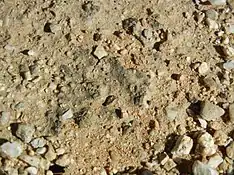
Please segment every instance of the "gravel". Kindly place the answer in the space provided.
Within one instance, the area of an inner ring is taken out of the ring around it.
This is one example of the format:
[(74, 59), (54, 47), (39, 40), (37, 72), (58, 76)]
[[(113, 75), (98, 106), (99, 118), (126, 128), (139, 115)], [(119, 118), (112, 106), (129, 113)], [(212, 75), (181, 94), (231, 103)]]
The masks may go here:
[(47, 149), (46, 147), (41, 147), (43, 148), (38, 148), (36, 149), (36, 153), (41, 155), (46, 153)]
[(18, 158), (21, 160), (25, 162), (31, 166), (39, 168), (40, 166), (40, 157), (36, 156), (22, 155)]
[(45, 146), (46, 144), (46, 140), (43, 138), (36, 138), (32, 140), (31, 143), (32, 147), (35, 148), (40, 148)]
[(214, 140), (212, 136), (207, 132), (204, 132), (206, 133), (202, 133), (199, 137), (198, 135), (197, 143), (197, 147), (196, 148), (197, 152), (198, 152), (203, 156), (209, 156), (213, 155), (216, 151), (217, 149), (217, 145), (214, 144)]
[(210, 158), (209, 156), (209, 160), (207, 164), (213, 168), (217, 168), (223, 161), (223, 159), (219, 154), (216, 154), (212, 155)]
[(73, 113), (72, 109), (67, 110), (66, 112), (64, 112), (60, 118), (61, 121), (64, 121), (72, 118), (73, 117)]
[(34, 126), (27, 124), (19, 124), (16, 132), (16, 136), (20, 138), (23, 142), (28, 143), (32, 140), (34, 132), (35, 132), (35, 130)]
[(45, 154), (45, 158), (50, 161), (52, 161), (56, 158), (57, 154), (56, 154), (54, 149), (52, 145), (49, 145), (48, 148), (47, 152)]
[(68, 154), (64, 154), (64, 155), (58, 157), (58, 158), (55, 162), (56, 164), (60, 166), (65, 167), (69, 166), (71, 162), (70, 156)]
[(226, 5), (226, 0), (209, 0), (209, 2), (213, 5)]
[(30, 175), (37, 175), (38, 171), (39, 170), (35, 167), (29, 167), (24, 170)]
[(227, 70), (231, 70), (234, 69), (234, 61), (232, 60), (230, 61), (228, 61), (223, 64), (223, 68)]
[(205, 75), (208, 73), (210, 68), (209, 67), (207, 63), (206, 62), (202, 62), (198, 69), (199, 74), (204, 76)]
[(223, 114), (224, 116), (225, 111), (220, 107), (219, 106), (212, 103), (208, 101), (205, 101), (201, 103), (201, 107), (200, 116), (207, 121), (210, 121), (215, 120), (222, 116)]
[(231, 122), (234, 122), (234, 103), (233, 103), (229, 105), (229, 118)]
[(218, 175), (219, 173), (214, 169), (208, 165), (205, 164), (199, 161), (195, 161), (193, 165), (192, 170), (194, 175)]
[(174, 147), (171, 152), (174, 155), (180, 156), (181, 155), (188, 155), (190, 152), (193, 146), (193, 140), (189, 137), (185, 135), (184, 136), (180, 136), (176, 142), (175, 146)]
[(10, 120), (10, 113), (8, 112), (4, 112), (4, 111), (0, 113), (0, 126), (3, 125), (3, 126), (9, 124)]
[(22, 154), (23, 150), (23, 148), (20, 143), (16, 142), (7, 142), (3, 144), (2, 144), (0, 148), (1, 156), (5, 157), (6, 156), (12, 158), (16, 158)]
[(99, 46), (96, 47), (94, 53), (93, 51), (94, 56), (95, 56), (99, 59), (101, 59), (109, 54), (105, 51), (104, 47), (99, 45)]

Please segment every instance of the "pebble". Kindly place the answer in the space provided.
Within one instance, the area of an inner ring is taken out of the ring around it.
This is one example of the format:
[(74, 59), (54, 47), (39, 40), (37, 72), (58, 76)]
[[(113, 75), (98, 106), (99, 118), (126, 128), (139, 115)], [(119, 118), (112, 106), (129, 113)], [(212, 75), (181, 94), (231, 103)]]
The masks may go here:
[(53, 175), (53, 172), (49, 170), (46, 172), (46, 175)]
[(234, 103), (233, 103), (229, 105), (229, 118), (231, 122), (234, 122)]
[(43, 148), (38, 148), (36, 149), (36, 153), (41, 155), (46, 153), (47, 150), (46, 147), (41, 147)]
[(226, 56), (230, 56), (230, 57), (234, 56), (234, 48), (233, 48), (229, 46), (225, 46), (223, 47), (222, 48), (222, 49), (224, 53)]
[(209, 2), (213, 5), (226, 5), (226, 0), (209, 0)]
[(234, 160), (234, 141), (233, 141), (227, 146), (226, 150), (226, 153), (228, 157)]
[(223, 115), (224, 115), (225, 111), (220, 107), (219, 106), (212, 103), (208, 101), (205, 101), (201, 103), (201, 110), (200, 114), (201, 118), (205, 119), (207, 121), (215, 120)]
[(210, 156), (214, 154), (215, 152), (216, 154), (217, 146), (218, 145), (215, 145), (213, 137), (207, 132), (202, 133), (199, 137), (198, 135), (197, 143), (197, 147), (196, 148), (197, 152), (198, 152), (203, 156)]
[(39, 170), (35, 167), (29, 167), (24, 170), (30, 175), (37, 175), (38, 171)]
[(34, 132), (35, 132), (35, 130), (34, 126), (27, 124), (19, 124), (16, 132), (16, 136), (20, 138), (20, 139), (26, 143), (28, 143), (32, 140)]
[(174, 155), (188, 155), (190, 152), (193, 146), (193, 140), (189, 137), (185, 135), (181, 136), (180, 136), (176, 142), (176, 143), (171, 152)]
[(45, 146), (46, 142), (47, 141), (43, 138), (35, 138), (37, 139), (33, 139), (31, 142), (32, 147), (35, 148), (40, 148)]
[(214, 9), (210, 9), (206, 11), (205, 14), (207, 18), (209, 18), (213, 20), (217, 20), (218, 18), (218, 14), (219, 16), (218, 11), (217, 13)]
[(67, 110), (66, 112), (64, 112), (60, 118), (60, 120), (64, 121), (72, 118), (73, 117), (73, 113), (72, 109)]
[(69, 166), (71, 162), (70, 156), (67, 154), (63, 154), (65, 155), (59, 156), (59, 157), (56, 161), (55, 163), (60, 166), (65, 167)]
[(166, 109), (166, 113), (168, 120), (172, 121), (175, 120), (178, 115), (178, 113), (179, 113), (177, 108), (171, 107), (168, 106)]
[(227, 70), (231, 70), (234, 69), (234, 61), (232, 60), (230, 61), (228, 61), (223, 64), (223, 68)]
[(201, 127), (203, 128), (207, 128), (207, 124), (206, 120), (199, 118), (198, 119), (199, 122)]
[(65, 149), (63, 148), (58, 148), (57, 150), (56, 148), (56, 153), (57, 155), (61, 155), (65, 153)]
[(170, 159), (168, 155), (166, 153), (162, 153), (158, 155), (158, 159), (161, 165), (165, 165), (166, 162)]
[(6, 125), (9, 124), (10, 120), (10, 113), (8, 112), (4, 112), (4, 111), (0, 113), (0, 127), (1, 125), (4, 126)]
[(209, 156), (209, 160), (207, 164), (213, 168), (217, 168), (223, 161), (223, 159), (220, 155), (216, 153), (217, 154), (215, 154), (210, 157)]
[(165, 170), (169, 171), (176, 167), (178, 165), (171, 159), (170, 159), (165, 163), (164, 168)]
[(195, 161), (192, 167), (193, 175), (218, 175), (219, 173), (214, 169), (208, 165), (205, 164), (199, 161)]
[(200, 66), (199, 65), (198, 70), (199, 74), (203, 75), (203, 76), (207, 74), (208, 73), (210, 68), (209, 67), (207, 63), (206, 62), (202, 62)]
[(206, 19), (206, 23), (211, 31), (213, 28), (215, 30), (219, 28), (219, 26), (217, 22), (216, 21), (209, 18)]
[(18, 158), (21, 160), (25, 162), (31, 166), (39, 168), (40, 166), (40, 158), (36, 156), (22, 155)]
[[(234, 24), (228, 24), (226, 28), (225, 28), (227, 32), (227, 33), (232, 34), (234, 33)], [(233, 2), (234, 2), (234, 1), (233, 0)]]
[(109, 54), (105, 51), (104, 47), (99, 45), (100, 46), (97, 46), (93, 54), (95, 55), (93, 56), (95, 56), (99, 59), (100, 59), (108, 55)]
[(20, 144), (17, 142), (7, 142), (3, 144), (2, 144), (0, 148), (0, 152), (3, 157), (6, 156), (10, 157), (11, 158), (15, 158), (21, 155), (23, 151), (23, 149), (21, 145), (22, 144)]
[(52, 145), (49, 145), (48, 148), (47, 153), (46, 151), (45, 157), (47, 160), (52, 161), (55, 159), (56, 159), (57, 156), (54, 149)]
[(217, 144), (219, 146), (224, 146), (228, 144), (227, 142), (230, 140), (227, 134), (222, 131), (223, 130), (217, 130), (219, 131), (215, 131), (215, 133), (213, 135), (214, 141), (215, 139), (215, 144)]

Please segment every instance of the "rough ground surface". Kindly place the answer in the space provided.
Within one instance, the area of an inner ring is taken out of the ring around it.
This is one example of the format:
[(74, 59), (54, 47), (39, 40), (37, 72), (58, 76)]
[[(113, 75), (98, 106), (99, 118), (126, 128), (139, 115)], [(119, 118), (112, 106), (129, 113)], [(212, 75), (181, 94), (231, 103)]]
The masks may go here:
[(1, 152), (0, 173), (12, 175), (23, 174), (56, 174), (119, 175), (138, 174), (143, 175), (160, 174), (199, 174), (199, 171), (206, 171), (206, 175), (232, 173), (234, 153), (233, 133), (234, 109), (232, 104), (234, 100), (233, 64), (232, 59), (234, 52), (232, 46), (234, 42), (231, 27), (233, 23), (232, 5), (233, 1), (219, 5), (215, 5), (205, 1), (179, 0), (68, 0), (7, 0), (0, 0), (0, 134)]

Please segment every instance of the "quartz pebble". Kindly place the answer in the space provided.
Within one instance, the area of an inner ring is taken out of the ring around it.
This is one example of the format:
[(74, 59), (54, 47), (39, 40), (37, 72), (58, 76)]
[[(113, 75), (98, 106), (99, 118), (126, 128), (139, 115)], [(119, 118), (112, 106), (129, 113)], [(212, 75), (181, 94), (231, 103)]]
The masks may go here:
[(216, 154), (217, 146), (218, 145), (215, 145), (213, 137), (209, 134), (209, 133), (205, 132), (203, 133), (198, 136), (197, 143), (196, 151), (200, 153), (203, 156), (210, 156), (214, 154), (215, 152)]
[(16, 132), (16, 136), (20, 138), (20, 139), (26, 143), (28, 143), (32, 140), (34, 132), (35, 132), (35, 130), (34, 126), (27, 124), (19, 124)]
[(216, 21), (209, 18), (206, 19), (206, 23), (211, 31), (213, 28), (215, 30), (219, 28), (219, 26), (217, 22)]
[(53, 172), (49, 170), (46, 172), (46, 175), (53, 175)]
[(234, 160), (234, 141), (232, 142), (228, 145), (226, 149), (226, 153), (228, 157)]
[(62, 114), (63, 115), (59, 118), (63, 121), (73, 118), (71, 117), (73, 117), (73, 113), (72, 109), (70, 109), (68, 110)]
[(227, 70), (231, 70), (234, 69), (234, 61), (232, 60), (230, 61), (228, 61), (223, 64), (223, 68)]
[(59, 156), (59, 157), (56, 161), (55, 163), (60, 166), (65, 167), (69, 166), (71, 162), (70, 156), (67, 154), (66, 154)]
[(201, 127), (203, 128), (207, 128), (207, 124), (206, 120), (199, 118), (198, 119), (199, 122)]
[(3, 144), (2, 144), (0, 148), (0, 152), (3, 157), (6, 156), (10, 157), (11, 158), (15, 158), (21, 155), (23, 151), (23, 149), (21, 145), (22, 144), (20, 144), (17, 142), (7, 142)]
[(196, 175), (218, 175), (219, 173), (214, 169), (208, 165), (205, 164), (199, 161), (195, 161), (192, 167), (193, 174)]
[(46, 147), (41, 147), (43, 148), (37, 148), (36, 151), (37, 154), (41, 154), (41, 155), (46, 153), (47, 150)]
[(201, 110), (200, 114), (201, 118), (205, 119), (207, 121), (215, 120), (223, 115), (224, 115), (225, 111), (220, 107), (208, 101), (205, 101), (201, 103)]
[(0, 113), (0, 126), (3, 125), (3, 126), (8, 124), (10, 121), (10, 113), (8, 112), (4, 112), (4, 111)]
[(24, 170), (30, 175), (37, 175), (38, 171), (39, 170), (35, 167), (29, 167)]
[(213, 168), (217, 168), (223, 161), (223, 159), (219, 154), (215, 154), (210, 157), (209, 158), (208, 165), (212, 167)]
[(18, 158), (21, 160), (25, 162), (31, 166), (36, 167), (38, 168), (40, 164), (40, 158), (36, 156), (22, 155)]
[(33, 139), (31, 142), (32, 147), (35, 148), (40, 148), (45, 146), (46, 142), (47, 141), (43, 138), (35, 138), (37, 139)]
[(226, 0), (209, 0), (209, 2), (213, 5), (226, 5)]
[(175, 146), (174, 147), (171, 152), (174, 155), (188, 155), (190, 152), (193, 146), (193, 140), (189, 137), (185, 135), (184, 136), (180, 136), (176, 142)]
[(108, 55), (109, 54), (105, 51), (104, 47), (99, 45), (99, 46), (96, 47), (94, 53), (93, 51), (94, 56), (95, 56), (99, 59), (100, 59)]
[(205, 62), (201, 63), (201, 64), (198, 69), (199, 74), (204, 76), (205, 75), (209, 72), (209, 67), (207, 63)]

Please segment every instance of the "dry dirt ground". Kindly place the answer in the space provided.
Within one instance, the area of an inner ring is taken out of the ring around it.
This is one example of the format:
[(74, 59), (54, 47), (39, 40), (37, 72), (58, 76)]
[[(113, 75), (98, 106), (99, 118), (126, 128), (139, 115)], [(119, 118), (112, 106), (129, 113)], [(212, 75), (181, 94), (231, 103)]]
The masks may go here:
[[(206, 164), (214, 153), (223, 159), (213, 170), (223, 174), (231, 173), (234, 156), (227, 152), (227, 147), (232, 144), (233, 112), (230, 108), (234, 100), (233, 75), (232, 68), (225, 67), (225, 63), (229, 63), (234, 53), (232, 48), (233, 36), (230, 27), (232, 23), (232, 9), (231, 2), (221, 5), (213, 5), (207, 1), (175, 0), (23, 0), (0, 0), (0, 111), (2, 111), (0, 116), (1, 160), (0, 167), (2, 174), (14, 175), (21, 174), (42, 174), (105, 175), (120, 175), (135, 174), (140, 175), (163, 174), (194, 174), (194, 162), (198, 160)], [(210, 133), (216, 147), (215, 151), (210, 154), (197, 151), (198, 133)], [(171, 151), (179, 138), (185, 135), (190, 137), (193, 142), (189, 152), (178, 156)], [(5, 151), (4, 143), (20, 143), (20, 155), (13, 156)], [(31, 140), (42, 137), (47, 142), (42, 147), (45, 151), (40, 152), (37, 147), (32, 146)], [(201, 116), (202, 103), (212, 104), (207, 113)], [(34, 162), (42, 159), (49, 164), (43, 167)], [(33, 129), (19, 132), (19, 128), (23, 125)], [(218, 141), (226, 136), (228, 144), (219, 144)], [(223, 134), (221, 138), (215, 135), (216, 131)], [(32, 156), (31, 161), (26, 160), (25, 156)], [(221, 114), (216, 118), (217, 110), (221, 110)]]

